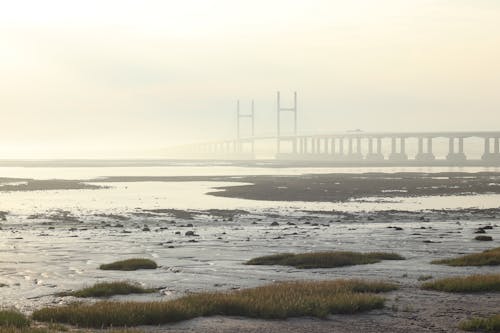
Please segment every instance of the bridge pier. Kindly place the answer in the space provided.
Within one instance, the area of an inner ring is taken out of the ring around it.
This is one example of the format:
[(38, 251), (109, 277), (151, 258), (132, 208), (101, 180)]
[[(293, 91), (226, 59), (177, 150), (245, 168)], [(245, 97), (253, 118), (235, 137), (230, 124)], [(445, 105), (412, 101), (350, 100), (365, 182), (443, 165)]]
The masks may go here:
[[(464, 140), (462, 137), (456, 138), (454, 137), (450, 137), (449, 140), (449, 152), (446, 158), (448, 161), (461, 162), (466, 160), (467, 158), (465, 154), (464, 153)], [(455, 152), (456, 142), (457, 138), (458, 139), (458, 152)]]
[(391, 141), (391, 153), (389, 157), (389, 160), (394, 161), (404, 161), (408, 160), (408, 156), (406, 154), (406, 139), (405, 137), (401, 137), (399, 138), (400, 142), (400, 148), (398, 153), (397, 148), (397, 138), (392, 136)]
[[(433, 138), (431, 137), (423, 138), (425, 137), (419, 137), (418, 140), (418, 152), (415, 158), (415, 160), (420, 161), (433, 161), (435, 160), (435, 156), (433, 153)], [(424, 139), (428, 140), (427, 141), (427, 149), (424, 153)]]
[(344, 155), (344, 144), (345, 146), (344, 138), (342, 137), (337, 141), (339, 141), (338, 148), (339, 148), (338, 153), (334, 156), (338, 159), (343, 159)]
[[(492, 137), (486, 137), (484, 143), (484, 153), (482, 157), (482, 160), (489, 162), (500, 162), (500, 139), (499, 137), (491, 138)], [(491, 150), (491, 140), (493, 139), (494, 143), (493, 152)]]
[[(353, 138), (355, 137), (349, 137), (348, 141), (349, 147), (348, 154), (345, 158), (350, 161), (358, 161), (363, 159), (363, 157), (361, 153), (361, 138), (359, 137)], [(356, 139), (356, 147), (354, 151), (354, 148), (354, 139)]]
[(382, 138), (377, 138), (377, 152), (375, 153), (373, 148), (374, 142), (374, 138), (370, 136), (368, 143), (369, 152), (366, 156), (366, 160), (373, 161), (379, 161), (384, 160), (384, 157), (382, 153)]

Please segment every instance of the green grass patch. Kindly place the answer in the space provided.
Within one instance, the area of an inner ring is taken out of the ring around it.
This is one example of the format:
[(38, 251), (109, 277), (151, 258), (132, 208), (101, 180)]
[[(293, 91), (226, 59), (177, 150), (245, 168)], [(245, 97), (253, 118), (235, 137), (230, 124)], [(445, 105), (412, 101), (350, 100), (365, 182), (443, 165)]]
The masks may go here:
[(132, 271), (142, 269), (155, 269), (159, 266), (152, 260), (149, 259), (135, 258), (125, 260), (114, 262), (113, 263), (100, 265), (100, 270), (113, 270), (128, 271)]
[(500, 247), (488, 250), (479, 253), (475, 253), (455, 258), (447, 259), (437, 260), (430, 262), (433, 264), (442, 264), (452, 266), (493, 266), (500, 265)]
[(472, 292), (500, 292), (500, 274), (488, 274), (484, 275), (474, 275), (463, 277), (454, 277), (441, 279), (425, 283), (422, 286), (423, 289), (450, 292), (465, 292), (463, 293)]
[(84, 298), (93, 297), (109, 297), (115, 295), (125, 295), (134, 294), (151, 293), (155, 291), (154, 289), (150, 289), (144, 288), (137, 284), (125, 281), (119, 281), (115, 282), (107, 282), (97, 283), (92, 286), (81, 289), (76, 291), (59, 293), (58, 296), (71, 296)]
[(500, 314), (499, 314), (484, 318), (474, 318), (461, 322), (459, 326), (462, 330), (470, 331), (493, 332), (500, 332)]
[(27, 318), (21, 313), (15, 310), (11, 310), (9, 309), (7, 310), (0, 310), (0, 327), (14, 327), (18, 328), (25, 327), (29, 326), (30, 322), (28, 318)]
[(334, 281), (299, 282), (282, 282), (255, 288), (226, 292), (210, 292), (188, 295), (174, 300), (159, 302), (114, 302), (104, 301), (92, 304), (74, 304), (57, 307), (49, 307), (38, 310), (33, 313), (33, 319), (40, 321), (65, 323), (82, 327), (131, 327), (141, 325), (159, 325), (192, 319), (197, 317), (221, 315), (268, 319), (283, 319), (291, 317), (311, 316), (323, 318), (330, 314), (351, 314), (384, 307), (384, 298), (373, 293), (385, 292), (394, 290), (398, 287), (391, 283), (356, 280), (336, 280)]
[(338, 251), (336, 252), (321, 252), (297, 254), (289, 253), (285, 253), (260, 257), (252, 259), (246, 262), (247, 265), (273, 265), (292, 266), (301, 269), (324, 268), (332, 268), (345, 266), (369, 264), (377, 263), (383, 260), (404, 260), (405, 258), (397, 254), (393, 253), (376, 252), (368, 253), (346, 252)]

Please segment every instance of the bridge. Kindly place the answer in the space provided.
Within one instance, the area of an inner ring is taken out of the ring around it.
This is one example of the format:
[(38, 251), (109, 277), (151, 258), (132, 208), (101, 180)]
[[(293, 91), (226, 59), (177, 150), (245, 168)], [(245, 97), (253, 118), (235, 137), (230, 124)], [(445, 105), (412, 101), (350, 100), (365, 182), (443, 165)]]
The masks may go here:
[[(182, 151), (190, 156), (199, 158), (220, 159), (251, 160), (255, 159), (258, 153), (255, 148), (259, 142), (267, 141), (275, 146), (273, 154), (276, 160), (291, 161), (318, 161), (348, 165), (354, 164), (379, 165), (448, 165), (452, 166), (471, 165), (483, 165), (500, 166), (500, 131), (450, 131), (428, 132), (371, 132), (355, 131), (339, 133), (302, 135), (298, 133), (297, 122), (297, 94), (293, 93), (293, 103), (291, 107), (282, 107), (280, 91), (276, 97), (276, 113), (277, 119), (276, 136), (255, 136), (255, 119), (254, 104), (252, 100), (250, 113), (244, 114), (240, 111), (240, 104), (238, 100), (236, 108), (236, 117), (237, 133), (236, 138), (229, 140), (206, 142), (179, 147), (178, 151)], [(467, 140), (475, 140), (476, 146), (479, 139), (482, 151), (480, 158), (471, 159), (465, 148)], [(282, 113), (293, 113), (293, 127), (288, 131), (292, 134), (283, 135)], [(434, 150), (434, 142), (439, 139), (447, 141), (447, 152), (442, 156), (438, 156)], [(250, 136), (245, 137), (241, 135), (242, 121), (245, 117), (251, 120)], [(413, 154), (408, 153), (410, 144)]]

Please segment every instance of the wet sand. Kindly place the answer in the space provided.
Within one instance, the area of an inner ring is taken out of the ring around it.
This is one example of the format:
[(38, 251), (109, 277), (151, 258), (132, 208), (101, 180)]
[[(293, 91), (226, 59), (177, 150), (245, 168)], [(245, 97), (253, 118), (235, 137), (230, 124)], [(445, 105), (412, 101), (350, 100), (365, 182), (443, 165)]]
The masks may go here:
[(400, 173), (372, 173), (350, 174), (319, 174), (284, 176), (206, 176), (184, 177), (107, 177), (93, 182), (142, 182), (146, 181), (161, 182), (175, 182), (205, 181), (245, 183), (241, 185), (237, 185), (221, 187), (209, 194), (214, 196), (255, 200), (278, 201), (338, 202), (369, 197), (387, 198), (396, 197), (408, 197), (481, 194), (500, 194), (500, 173), (481, 172), (475, 173), (442, 172), (438, 173), (414, 173), (402, 172)]

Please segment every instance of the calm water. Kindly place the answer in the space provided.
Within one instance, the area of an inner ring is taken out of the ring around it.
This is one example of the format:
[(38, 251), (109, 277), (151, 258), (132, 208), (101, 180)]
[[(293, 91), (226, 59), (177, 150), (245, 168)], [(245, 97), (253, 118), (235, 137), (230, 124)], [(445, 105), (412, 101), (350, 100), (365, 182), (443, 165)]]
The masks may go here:
[[(206, 195), (217, 187), (236, 185), (240, 183), (204, 182), (145, 182), (98, 184), (109, 188), (94, 190), (34, 191), (28, 192), (0, 192), (0, 210), (10, 212), (12, 216), (33, 214), (58, 209), (62, 209), (81, 214), (89, 214), (98, 209), (116, 213), (129, 212), (137, 208), (145, 209), (164, 208), (195, 209), (208, 209), (212, 208), (257, 210), (268, 209), (280, 211), (309, 210), (330, 210), (363, 211), (392, 209), (411, 210), (472, 207), (485, 208), (498, 207), (499, 195), (448, 196), (425, 198), (392, 198), (385, 200), (365, 198), (357, 201), (344, 203), (284, 202), (257, 201), (217, 197)], [(46, 179), (81, 179), (88, 180), (110, 176), (205, 176), (282, 175), (295, 175), (317, 173), (412, 172), (465, 172), (500, 171), (498, 168), (319, 168), (283, 168), (243, 167), (227, 165), (220, 166), (184, 164), (180, 165), (172, 164), (171, 166), (153, 167), (39, 167), (28, 168), (16, 167), (0, 167), (0, 177)]]

